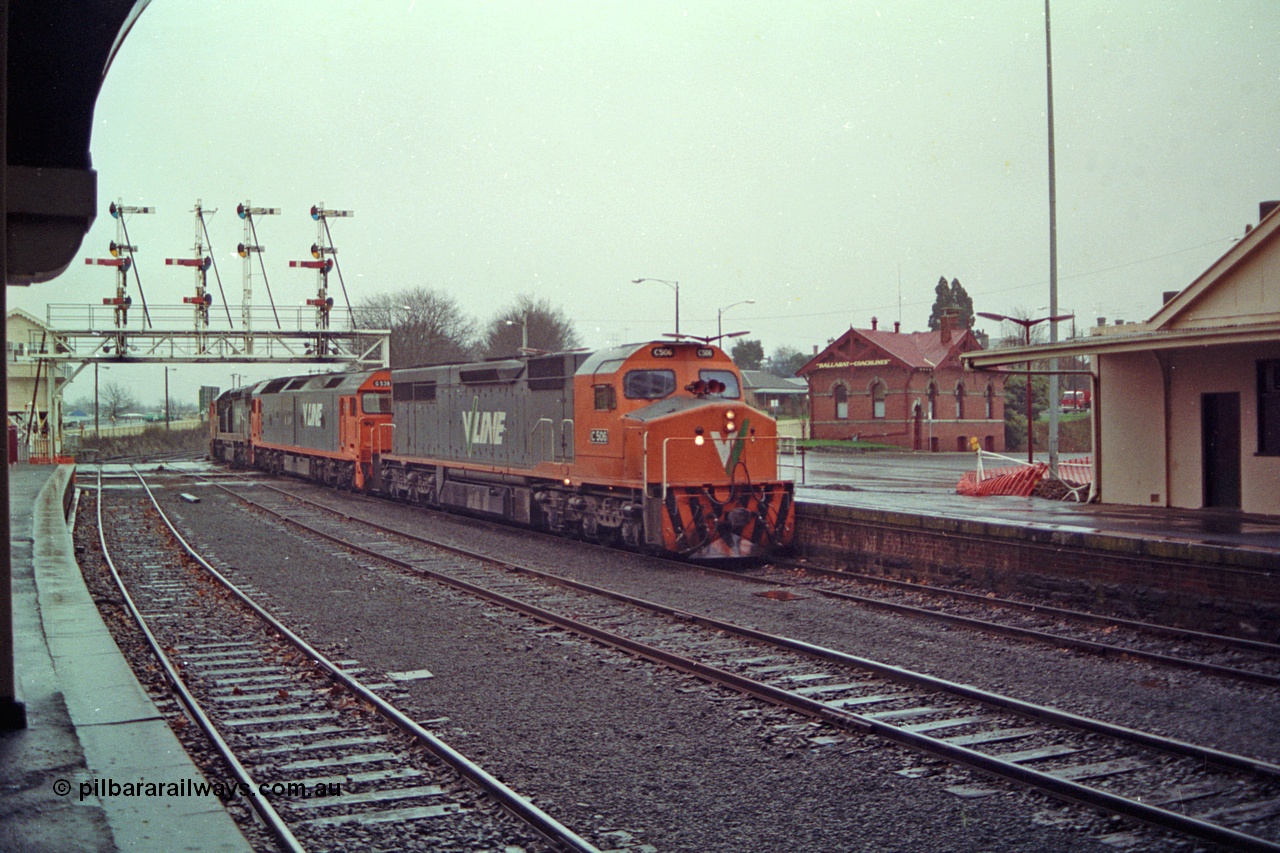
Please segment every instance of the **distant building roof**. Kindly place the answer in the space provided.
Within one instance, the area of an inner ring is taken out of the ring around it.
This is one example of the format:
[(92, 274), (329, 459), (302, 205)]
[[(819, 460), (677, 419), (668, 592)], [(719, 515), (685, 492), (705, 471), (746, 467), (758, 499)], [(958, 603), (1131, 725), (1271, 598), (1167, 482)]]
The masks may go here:
[(766, 371), (758, 370), (741, 370), (744, 388), (753, 392), (780, 395), (802, 395), (808, 393), (808, 386), (804, 379), (780, 377)]
[(15, 317), (19, 317), (29, 322), (38, 327), (49, 330), (54, 328), (39, 318), (20, 308), (12, 308), (7, 313), (6, 318), (10, 319)]
[(944, 332), (940, 330), (920, 332), (900, 332), (875, 329), (851, 329), (816, 355), (796, 372), (801, 375), (827, 367), (846, 367), (875, 366), (871, 363), (863, 365), (859, 362), (876, 362), (876, 355), (886, 356), (909, 368), (932, 369), (940, 367), (949, 361), (956, 367), (961, 367), (957, 359), (960, 353), (982, 349), (981, 343), (970, 329), (951, 330), (948, 341), (943, 341)]

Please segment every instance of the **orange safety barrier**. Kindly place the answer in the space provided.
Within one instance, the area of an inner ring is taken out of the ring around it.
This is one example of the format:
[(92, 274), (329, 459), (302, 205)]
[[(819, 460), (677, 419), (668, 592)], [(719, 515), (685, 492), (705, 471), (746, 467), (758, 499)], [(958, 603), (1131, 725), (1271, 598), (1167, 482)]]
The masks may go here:
[(985, 470), (980, 480), (976, 472), (965, 472), (956, 488), (958, 494), (970, 496), (1006, 495), (1023, 497), (1030, 496), (1048, 469), (1047, 463), (1036, 463), (1032, 465), (1019, 465)]
[(1091, 457), (1087, 456), (1081, 458), (1059, 462), (1058, 470), (1059, 478), (1069, 483), (1083, 485), (1093, 483), (1093, 473)]
[(56, 456), (33, 456), (28, 459), (29, 464), (75, 464), (75, 456), (58, 455)]

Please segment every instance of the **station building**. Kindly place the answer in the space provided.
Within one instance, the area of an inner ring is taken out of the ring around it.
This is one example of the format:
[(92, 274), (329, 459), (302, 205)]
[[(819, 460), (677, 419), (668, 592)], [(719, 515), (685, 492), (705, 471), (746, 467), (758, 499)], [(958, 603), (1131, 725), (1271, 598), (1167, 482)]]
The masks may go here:
[(72, 375), (68, 365), (43, 358), (52, 348), (53, 328), (35, 316), (15, 307), (7, 312), (5, 325), (7, 421), (24, 448), (37, 457), (52, 455), (49, 435), (56, 432), (61, 420), (62, 391)]
[(972, 438), (986, 451), (1004, 451), (1004, 375), (971, 370), (960, 361), (960, 354), (982, 349), (982, 344), (970, 329), (952, 329), (951, 318), (945, 318), (938, 331), (902, 332), (895, 321), (893, 331), (881, 330), (875, 317), (870, 329), (850, 329), (803, 365), (797, 373), (808, 382), (811, 434), (814, 439), (865, 440), (915, 450), (942, 451), (969, 451)]
[(775, 418), (799, 418), (807, 414), (807, 403), (808, 387), (806, 382), (800, 379), (780, 377), (761, 370), (741, 369), (743, 389), (749, 403), (754, 407), (769, 414)]
[(1063, 344), (1013, 348), (965, 355), (965, 361), (973, 367), (996, 367), (1055, 356), (1088, 356), (1091, 362), (1094, 483), (1099, 501), (1108, 503), (1189, 508), (1217, 508), (1280, 516), (1280, 201), (1260, 205), (1260, 222), (1184, 290), (1168, 294), (1164, 305), (1146, 322), (1097, 327), (1087, 336)]

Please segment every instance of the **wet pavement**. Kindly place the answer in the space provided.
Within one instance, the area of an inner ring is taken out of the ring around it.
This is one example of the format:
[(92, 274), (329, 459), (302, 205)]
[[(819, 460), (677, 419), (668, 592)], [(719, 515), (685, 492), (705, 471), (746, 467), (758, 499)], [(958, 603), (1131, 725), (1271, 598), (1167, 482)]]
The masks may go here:
[(854, 453), (809, 451), (795, 470), (799, 502), (828, 504), (1088, 534), (1099, 534), (1275, 553), (1275, 568), (1280, 570), (1280, 517), (1252, 515), (1224, 510), (1196, 510), (1104, 504), (1084, 504), (1033, 497), (1024, 498), (1007, 496), (965, 497), (954, 491), (963, 473), (977, 468), (974, 454), (946, 453)]
[[(71, 466), (24, 465), (10, 465), (10, 555), (14, 612), (14, 662), (27, 724), (22, 730), (0, 731), (0, 850), (20, 853), (54, 851), (232, 851), (248, 853), (250, 847), (218, 799), (209, 794), (188, 796), (181, 783), (203, 778), (133, 674), (101, 618), (82, 578), (62, 500), (71, 478)], [(123, 787), (136, 782), (136, 790)]]

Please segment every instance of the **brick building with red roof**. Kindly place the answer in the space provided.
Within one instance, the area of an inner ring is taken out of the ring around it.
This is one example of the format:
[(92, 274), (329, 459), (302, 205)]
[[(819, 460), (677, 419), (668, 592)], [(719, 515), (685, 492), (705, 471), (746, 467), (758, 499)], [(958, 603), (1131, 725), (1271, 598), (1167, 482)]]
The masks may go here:
[(858, 439), (916, 450), (969, 451), (971, 438), (976, 438), (984, 450), (1004, 451), (1004, 376), (964, 369), (959, 354), (984, 348), (971, 329), (953, 330), (947, 317), (938, 331), (902, 333), (898, 322), (892, 331), (880, 330), (874, 317), (871, 329), (850, 329), (796, 371), (809, 385), (810, 435), (816, 439)]

